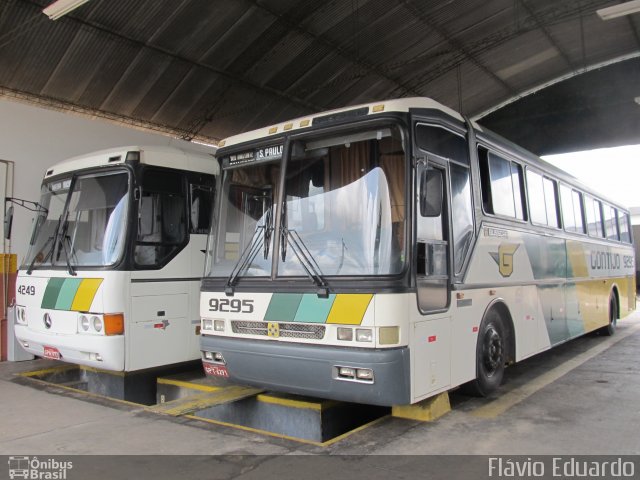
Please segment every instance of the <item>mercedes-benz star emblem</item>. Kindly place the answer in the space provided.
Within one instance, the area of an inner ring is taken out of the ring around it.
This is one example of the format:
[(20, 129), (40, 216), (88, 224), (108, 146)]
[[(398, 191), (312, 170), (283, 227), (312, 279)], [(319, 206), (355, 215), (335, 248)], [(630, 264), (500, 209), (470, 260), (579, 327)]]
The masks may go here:
[(49, 314), (47, 313), (45, 313), (43, 317), (43, 321), (46, 328), (49, 329), (51, 328), (52, 324), (52, 320)]

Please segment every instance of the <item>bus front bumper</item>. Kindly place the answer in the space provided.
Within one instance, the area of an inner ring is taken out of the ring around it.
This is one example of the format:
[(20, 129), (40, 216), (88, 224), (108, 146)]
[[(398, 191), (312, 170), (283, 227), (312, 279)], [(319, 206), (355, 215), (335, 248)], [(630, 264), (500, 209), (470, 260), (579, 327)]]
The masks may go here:
[(36, 356), (50, 358), (45, 352), (45, 347), (56, 349), (60, 353), (61, 361), (83, 365), (111, 371), (124, 371), (124, 336), (78, 335), (49, 334), (32, 330), (25, 325), (15, 324), (15, 335), (23, 349)]
[[(384, 349), (345, 348), (269, 341), (237, 339), (202, 334), (200, 342), (206, 374), (227, 377), (232, 381), (272, 390), (308, 396), (358, 403), (387, 406), (410, 404), (409, 351), (407, 347)], [(211, 361), (204, 359), (206, 351), (211, 358), (216, 354), (223, 356), (223, 361)], [(339, 373), (350, 373), (353, 369), (353, 378)], [(367, 380), (368, 371), (372, 371), (372, 378)]]

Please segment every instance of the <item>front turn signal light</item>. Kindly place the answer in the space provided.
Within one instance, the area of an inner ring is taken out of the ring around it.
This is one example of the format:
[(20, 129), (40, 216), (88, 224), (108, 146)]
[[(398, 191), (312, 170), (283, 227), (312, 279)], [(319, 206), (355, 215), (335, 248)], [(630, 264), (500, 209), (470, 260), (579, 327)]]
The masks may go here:
[(124, 333), (124, 314), (104, 314), (104, 331), (105, 335), (119, 335)]

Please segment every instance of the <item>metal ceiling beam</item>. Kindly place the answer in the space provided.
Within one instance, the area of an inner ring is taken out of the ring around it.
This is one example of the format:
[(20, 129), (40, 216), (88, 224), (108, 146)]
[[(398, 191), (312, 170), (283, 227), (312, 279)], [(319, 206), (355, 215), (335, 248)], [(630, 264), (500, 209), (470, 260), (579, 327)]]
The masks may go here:
[(74, 15), (64, 17), (59, 21), (68, 22), (73, 22), (100, 32), (108, 36), (127, 42), (136, 46), (142, 50), (147, 49), (167, 56), (175, 60), (183, 61), (195, 67), (199, 67), (213, 73), (229, 79), (238, 84), (258, 92), (280, 98), (313, 111), (321, 111), (322, 107), (272, 88), (265, 86), (259, 84), (204, 63), (197, 60), (190, 59), (172, 52), (160, 47), (148, 44), (126, 35), (112, 31), (93, 21), (81, 19)]
[[(545, 26), (555, 25), (576, 18), (576, 14), (591, 13), (604, 4), (608, 4), (607, 0), (581, 0), (577, 2), (559, 2), (538, 18)], [(476, 55), (486, 52), (506, 42), (514, 39), (528, 32), (534, 31), (538, 28), (530, 17), (520, 22), (515, 30), (512, 26), (493, 32), (488, 36), (479, 39), (466, 45), (467, 50)], [(417, 77), (420, 86), (425, 85), (456, 68), (463, 62), (464, 57), (460, 52), (458, 55), (441, 61), (430, 68), (429, 72)], [(454, 50), (440, 51), (421, 57), (420, 60), (434, 59), (446, 55), (453, 54)], [(476, 27), (471, 25), (461, 32)], [(419, 59), (414, 59), (407, 63), (414, 63)], [(397, 69), (403, 65), (396, 65)]]
[(532, 18), (539, 29), (544, 35), (553, 47), (555, 48), (566, 63), (574, 71), (576, 68), (566, 53), (562, 49), (555, 40), (548, 30), (545, 24), (539, 19), (537, 15), (530, 7), (525, 0), (516, 0), (524, 9), (528, 15)]
[[(411, 0), (399, 0), (415, 17), (442, 37), (446, 42), (494, 81), (510, 94), (516, 93), (508, 84), (487, 67), (470, 51), (459, 41), (457, 40), (442, 27), (434, 22), (426, 16), (415, 6)], [(422, 81), (419, 86), (425, 85)]]
[(627, 19), (633, 35), (639, 48), (640, 48), (640, 32), (639, 32), (635, 22), (631, 16), (628, 16)]
[[(382, 68), (366, 61), (356, 55), (352, 52), (329, 40), (325, 36), (317, 34), (307, 29), (300, 27), (298, 23), (291, 20), (284, 14), (277, 12), (266, 7), (258, 0), (246, 0), (250, 3), (279, 19), (291, 30), (295, 30), (311, 38), (315, 41), (352, 63), (392, 83), (398, 87), (404, 90), (409, 94), (419, 95), (418, 93), (400, 80), (387, 74)], [(318, 2), (320, 6), (324, 6), (323, 2)]]

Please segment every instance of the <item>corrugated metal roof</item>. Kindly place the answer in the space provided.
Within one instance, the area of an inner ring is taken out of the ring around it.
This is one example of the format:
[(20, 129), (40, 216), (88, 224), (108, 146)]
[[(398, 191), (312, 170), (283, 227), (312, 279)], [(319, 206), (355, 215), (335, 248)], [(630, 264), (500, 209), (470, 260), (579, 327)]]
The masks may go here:
[(451, 0), (438, 2), (417, 0), (161, 0), (92, 0), (55, 22), (40, 13), (50, 0), (0, 0), (0, 88), (24, 98), (39, 98), (59, 108), (76, 108), (93, 114), (149, 126), (181, 135), (213, 140), (294, 117), (341, 106), (394, 97), (426, 95), (471, 117), (538, 85), (593, 64), (640, 50), (640, 28), (637, 16), (604, 22), (594, 12), (617, 1), (602, 0)]

